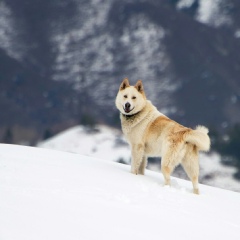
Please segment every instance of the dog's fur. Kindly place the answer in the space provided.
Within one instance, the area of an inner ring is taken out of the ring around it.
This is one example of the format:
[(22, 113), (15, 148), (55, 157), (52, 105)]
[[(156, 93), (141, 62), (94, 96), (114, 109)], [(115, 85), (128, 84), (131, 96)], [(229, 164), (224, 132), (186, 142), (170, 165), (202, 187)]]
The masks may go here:
[(146, 98), (141, 80), (138, 80), (135, 86), (130, 86), (128, 79), (126, 77), (121, 84), (116, 99), (116, 106), (120, 112), (120, 116), (123, 133), (130, 145), (132, 158), (131, 163), (131, 172), (134, 174), (143, 174), (146, 166), (148, 157), (162, 157), (161, 164), (161, 170), (164, 176), (165, 181), (165, 185), (170, 185), (170, 175), (174, 169), (179, 164), (181, 163), (193, 185), (193, 192), (199, 195), (198, 180), (199, 173), (198, 154), (199, 151), (209, 151), (210, 147), (210, 141), (207, 128), (203, 126), (197, 126), (195, 130), (185, 127), (170, 119), (158, 111), (154, 105)]

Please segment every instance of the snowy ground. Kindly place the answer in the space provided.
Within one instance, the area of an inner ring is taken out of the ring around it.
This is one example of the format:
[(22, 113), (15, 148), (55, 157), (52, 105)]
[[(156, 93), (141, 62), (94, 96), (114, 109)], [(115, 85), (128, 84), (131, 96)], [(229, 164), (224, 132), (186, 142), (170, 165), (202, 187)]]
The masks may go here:
[(58, 150), (76, 153), (112, 161), (118, 161), (122, 160), (129, 164), (130, 161), (130, 151), (128, 145), (125, 141), (120, 131), (116, 129), (108, 127), (103, 125), (97, 126), (93, 129), (89, 128), (79, 125), (66, 130), (62, 132), (51, 138), (39, 143), (37, 146), (39, 147)]
[(163, 187), (163, 175), (148, 170), (144, 176), (130, 174), (128, 165), (97, 159), (76, 154), (37, 148), (0, 144), (0, 240), (7, 240), (67, 240), (84, 239), (88, 240), (103, 239), (107, 240), (130, 239), (185, 239), (227, 239), (236, 240), (240, 239), (240, 193), (224, 190), (203, 185), (200, 186), (201, 195), (191, 194), (191, 182), (174, 178), (172, 180), (172, 187)]
[[(49, 139), (38, 144), (39, 147), (64, 151), (71, 152), (117, 162), (121, 161), (126, 163), (130, 163), (130, 150), (122, 135), (121, 131), (103, 125), (95, 126), (95, 130), (91, 130), (81, 126), (76, 126), (65, 131)], [(234, 179), (233, 176), (236, 170), (234, 167), (226, 167), (220, 163), (220, 155), (213, 153), (209, 155), (203, 154), (200, 155), (200, 182), (212, 186), (240, 192), (240, 182)], [(160, 172), (160, 162), (148, 165), (149, 169)], [(182, 171), (178, 170), (174, 172), (174, 176), (187, 179), (186, 174)]]

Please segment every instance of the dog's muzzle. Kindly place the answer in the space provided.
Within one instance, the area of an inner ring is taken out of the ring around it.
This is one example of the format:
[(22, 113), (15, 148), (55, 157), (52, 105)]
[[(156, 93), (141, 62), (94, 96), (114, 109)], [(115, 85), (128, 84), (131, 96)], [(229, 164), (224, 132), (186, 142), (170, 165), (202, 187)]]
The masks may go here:
[(131, 109), (131, 105), (128, 101), (127, 103), (125, 103), (124, 107), (124, 111), (127, 113), (131, 112), (133, 109)]

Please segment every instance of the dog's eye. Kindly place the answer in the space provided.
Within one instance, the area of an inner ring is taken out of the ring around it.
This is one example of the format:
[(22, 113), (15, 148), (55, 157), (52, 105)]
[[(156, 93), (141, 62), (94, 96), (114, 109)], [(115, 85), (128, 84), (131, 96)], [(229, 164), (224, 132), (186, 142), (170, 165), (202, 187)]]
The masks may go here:
[(133, 95), (132, 99), (136, 99), (135, 95), (134, 97)]
[(124, 95), (124, 98), (127, 98), (127, 95)]

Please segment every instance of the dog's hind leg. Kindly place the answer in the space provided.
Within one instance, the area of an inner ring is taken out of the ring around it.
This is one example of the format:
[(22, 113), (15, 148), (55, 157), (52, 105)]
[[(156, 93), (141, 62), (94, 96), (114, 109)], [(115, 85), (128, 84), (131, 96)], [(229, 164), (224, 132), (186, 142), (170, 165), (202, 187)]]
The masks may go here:
[(169, 145), (168, 148), (164, 154), (163, 154), (161, 162), (161, 170), (165, 180), (165, 185), (171, 185), (170, 178), (171, 173), (172, 173), (175, 168), (180, 162), (182, 157), (179, 149), (176, 149), (176, 146), (172, 145), (174, 146)]
[(199, 174), (199, 168), (198, 157), (198, 153), (194, 148), (191, 152), (191, 150), (187, 152), (182, 162), (182, 165), (188, 176), (192, 182), (193, 188), (193, 193), (198, 194), (199, 194), (198, 180)]
[(165, 183), (163, 184), (167, 185), (171, 185), (170, 176), (173, 171), (175, 166), (173, 165), (172, 164), (172, 156), (170, 155), (166, 155), (162, 157), (161, 164), (161, 170), (164, 177)]
[(173, 168), (172, 170), (169, 166), (162, 164), (161, 169), (162, 173), (164, 177), (165, 182), (164, 185), (171, 185), (171, 183), (170, 176), (173, 170)]

